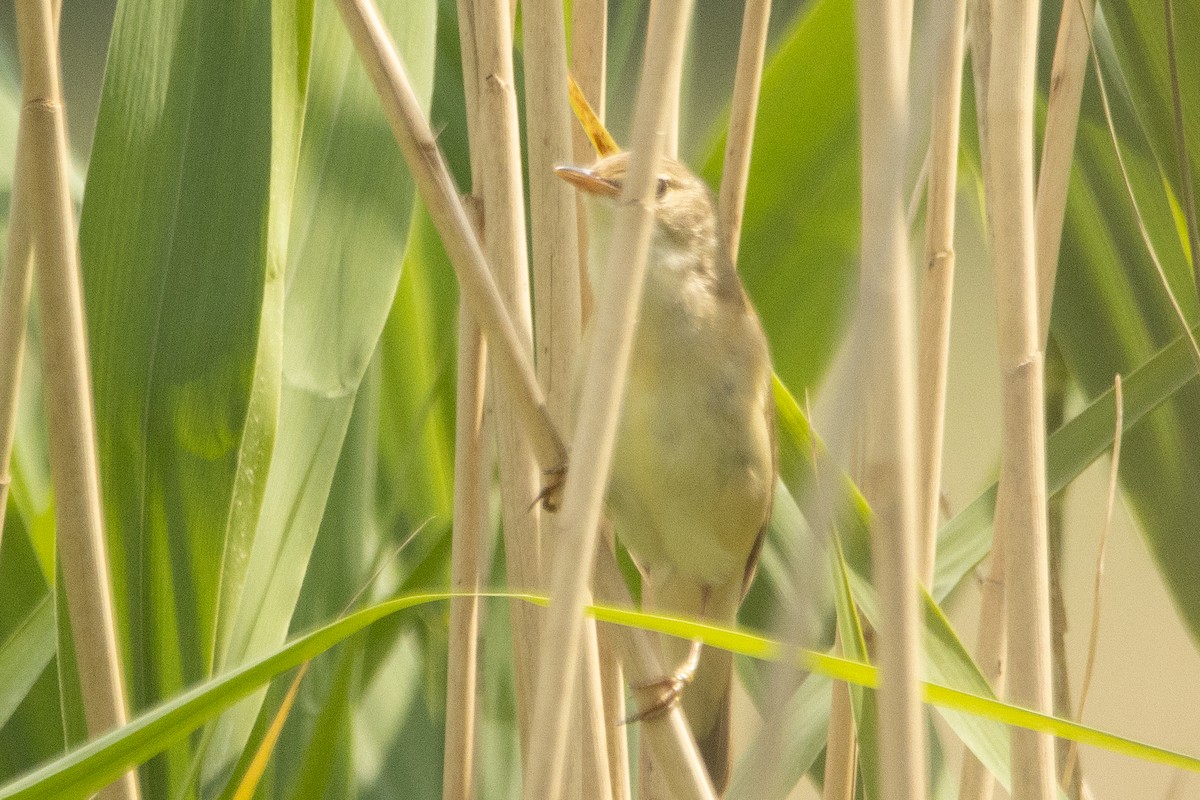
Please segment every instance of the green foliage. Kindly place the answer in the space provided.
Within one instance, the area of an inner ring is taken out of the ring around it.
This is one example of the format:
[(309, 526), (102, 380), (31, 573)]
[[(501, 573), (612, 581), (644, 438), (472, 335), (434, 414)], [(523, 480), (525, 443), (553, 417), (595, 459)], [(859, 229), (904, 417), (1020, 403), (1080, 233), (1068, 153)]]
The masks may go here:
[[(452, 496), (455, 279), (332, 3), (247, 1), (205, 8), (181, 1), (121, 0), (114, 24), (80, 227), (106, 517), (124, 663), (137, 719), (124, 729), (59, 755), (84, 738), (72, 646), (57, 576), (35, 325), (23, 384), (10, 508), (0, 554), (0, 781), (0, 797), (82, 797), (137, 762), (146, 797), (228, 797), (283, 695), (269, 680), (363, 632), (310, 667), (257, 796), (294, 798), (389, 797), (402, 779), (421, 798), (439, 794), (445, 664), (445, 608), (421, 605), (447, 584)], [(867, 660), (862, 624), (875, 619), (865, 501), (825, 451), (793, 395), (817, 389), (840, 342), (857, 281), (860, 167), (852, 0), (815, 0), (777, 20), (762, 91), (738, 268), (769, 332), (777, 373), (781, 482), (758, 577), (741, 615), (744, 625), (767, 629), (781, 604), (805, 597), (814, 644), (829, 646), (836, 626), (852, 662)], [(1193, 362), (1141, 241), (1090, 78), (1081, 121), (1053, 317), (1053, 335), (1088, 405), (1047, 440), (1049, 489), (1060, 493), (1112, 444), (1112, 376), (1121, 371), (1125, 393), (1122, 484), (1184, 621), (1200, 639), (1200, 543), (1193, 534), (1200, 495), (1200, 391)], [(1122, 148), (1151, 237), (1192, 325), (1199, 313), (1186, 233), (1160, 5), (1105, 2), (1097, 37)], [(938, 604), (988, 555), (994, 485), (941, 528), (937, 574), (923, 624), (926, 666), (948, 727), (1004, 782), (1008, 771), (1007, 723), (1037, 726), (1187, 769), (1196, 762), (997, 704)], [(470, 186), (456, 14), (451, 0), (388, 0), (383, 10), (461, 187)], [(480, 785), (488, 798), (510, 797), (519, 780), (505, 604), (489, 603), (481, 659)], [(871, 686), (872, 670), (810, 652), (811, 675), (785, 704), (778, 751), (797, 779), (821, 761), (832, 676)], [(612, 3), (609, 113), (619, 131), (631, 112), (644, 24), (642, 3)], [(1194, 179), (1200, 172), (1200, 50), (1200, 10), (1180, 1), (1175, 6), (1186, 139)], [(699, 31), (685, 97), (728, 73), (737, 31), (713, 24)], [(764, 639), (609, 609), (603, 615), (762, 657), (779, 647)], [(0, 212), (7, 216), (17, 103), (11, 58), (0, 60)], [(703, 154), (702, 173), (716, 187), (725, 143), (722, 121), (714, 133), (680, 143), (684, 155)], [(712, 88), (683, 130), (702, 128), (729, 93)], [(331, 624), (367, 584), (369, 596), (404, 595)], [(859, 730), (873, 731), (872, 692), (854, 691)], [(742, 662), (745, 683), (761, 699), (764, 675)], [(869, 740), (861, 762), (869, 796), (875, 771)], [(395, 546), (427, 522), (412, 544), (396, 557)], [(734, 788), (755, 778), (735, 768)], [(10, 779), (57, 755), (34, 775)]]

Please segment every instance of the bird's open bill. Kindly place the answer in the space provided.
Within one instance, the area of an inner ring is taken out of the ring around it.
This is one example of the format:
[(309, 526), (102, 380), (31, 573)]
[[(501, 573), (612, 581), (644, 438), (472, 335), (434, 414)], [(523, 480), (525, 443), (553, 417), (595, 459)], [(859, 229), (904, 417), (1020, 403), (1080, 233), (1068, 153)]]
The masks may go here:
[(554, 171), (558, 176), (582, 191), (602, 196), (617, 197), (621, 191), (621, 185), (611, 180), (600, 177), (591, 169), (572, 166), (556, 166)]

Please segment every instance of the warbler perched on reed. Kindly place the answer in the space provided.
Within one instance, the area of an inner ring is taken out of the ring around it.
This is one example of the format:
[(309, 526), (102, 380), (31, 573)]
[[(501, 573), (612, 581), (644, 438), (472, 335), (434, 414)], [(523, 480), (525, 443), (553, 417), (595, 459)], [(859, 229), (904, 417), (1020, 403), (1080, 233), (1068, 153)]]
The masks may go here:
[[(617, 533), (643, 574), (643, 606), (649, 610), (732, 625), (753, 573), (770, 511), (776, 473), (771, 368), (766, 338), (720, 237), (711, 193), (702, 180), (676, 161), (664, 158), (659, 171), (650, 251), (607, 497), (608, 511)], [(732, 658), (727, 651), (699, 648), (673, 637), (662, 637), (667, 665), (686, 665), (678, 680), (666, 679), (668, 703), (681, 691), (681, 703), (716, 788), (722, 789), (728, 781)], [(557, 174), (584, 193), (588, 224), (589, 270), (596, 289), (608, 264), (614, 213), (629, 163), (629, 153), (617, 152), (588, 167), (558, 167)]]

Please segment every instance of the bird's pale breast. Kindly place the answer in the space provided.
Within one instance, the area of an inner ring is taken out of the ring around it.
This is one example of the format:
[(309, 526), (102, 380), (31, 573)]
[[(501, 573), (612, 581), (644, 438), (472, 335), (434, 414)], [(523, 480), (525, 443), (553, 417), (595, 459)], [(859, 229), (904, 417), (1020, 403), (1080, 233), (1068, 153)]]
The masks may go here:
[(747, 305), (720, 300), (706, 276), (665, 266), (660, 253), (658, 267), (649, 273), (630, 368), (609, 493), (609, 504), (619, 535), (643, 568), (665, 579), (664, 571), (712, 588), (741, 580), (749, 555), (765, 520), (773, 481), (773, 456), (768, 420), (769, 366), (763, 334)]

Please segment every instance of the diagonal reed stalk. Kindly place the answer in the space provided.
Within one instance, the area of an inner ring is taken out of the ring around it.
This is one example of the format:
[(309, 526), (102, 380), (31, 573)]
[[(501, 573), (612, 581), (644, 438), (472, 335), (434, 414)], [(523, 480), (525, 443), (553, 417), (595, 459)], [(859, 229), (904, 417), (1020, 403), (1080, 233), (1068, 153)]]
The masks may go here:
[[(24, 225), (35, 261), (42, 328), (51, 469), (56, 498), (56, 548), (61, 566), (88, 732), (94, 737), (127, 723), (125, 691), (120, 663), (104, 527), (83, 304), (73, 211), (67, 184), (68, 155), (58, 56), (57, 12), (51, 0), (18, 2), (16, 12), (22, 83), (21, 137), (29, 148), (24, 155), (22, 176), (29, 185), (20, 191), (26, 206)], [(140, 796), (135, 772), (129, 772), (99, 793), (104, 800), (129, 800)]]
[(519, 412), (527, 436), (544, 470), (563, 466), (567, 452), (551, 420), (527, 350), (505, 308), (497, 286), (429, 124), (419, 106), (393, 42), (372, 0), (336, 0), (340, 13), (382, 103), (385, 114), (427, 209), (444, 245), (459, 282), (463, 298), (489, 343), (490, 351)]
[(907, 90), (912, 4), (899, 0), (879, 4), (860, 1), (857, 5), (860, 123), (862, 146), (862, 271), (856, 333), (865, 361), (860, 367), (866, 373), (864, 491), (875, 514), (872, 535), (872, 570), (882, 609), (877, 638), (881, 676), (878, 694), (880, 778), (883, 796), (892, 800), (917, 800), (925, 797), (925, 749), (919, 678), (918, 537), (915, 364), (913, 349), (912, 291), (904, 210), (904, 175), (907, 146)]

